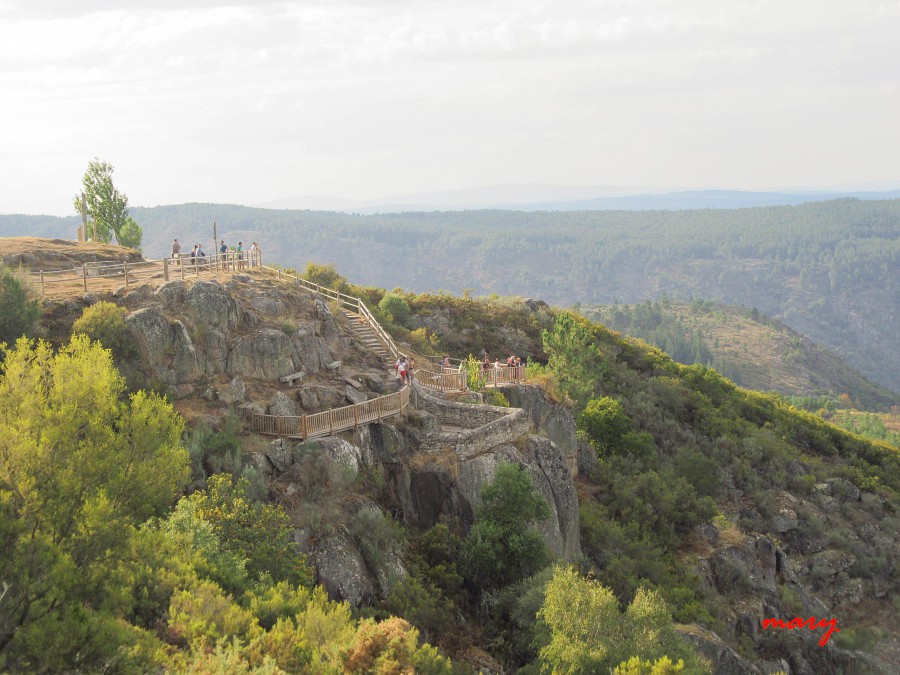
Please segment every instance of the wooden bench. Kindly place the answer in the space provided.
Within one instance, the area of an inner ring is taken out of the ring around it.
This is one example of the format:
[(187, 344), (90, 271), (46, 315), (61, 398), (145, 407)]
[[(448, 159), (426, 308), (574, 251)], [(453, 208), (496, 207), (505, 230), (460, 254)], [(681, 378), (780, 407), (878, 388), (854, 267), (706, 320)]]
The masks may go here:
[(289, 386), (293, 386), (295, 382), (303, 379), (306, 375), (305, 371), (300, 371), (295, 373), (278, 378), (280, 382), (288, 384)]

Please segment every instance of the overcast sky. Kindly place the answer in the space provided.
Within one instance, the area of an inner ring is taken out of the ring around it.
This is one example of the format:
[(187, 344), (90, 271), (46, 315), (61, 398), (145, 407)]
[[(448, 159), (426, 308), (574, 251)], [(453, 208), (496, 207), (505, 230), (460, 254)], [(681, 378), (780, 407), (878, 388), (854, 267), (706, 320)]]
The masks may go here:
[(325, 195), (353, 199), (511, 183), (755, 189), (860, 185), (900, 186), (900, 0), (630, 0), (583, 2), (572, 0), (341, 0), (289, 2), (194, 0), (0, 0), (0, 212), (67, 214), (89, 160), (96, 156), (115, 165), (115, 182), (135, 206), (196, 202), (258, 203), (299, 195)]

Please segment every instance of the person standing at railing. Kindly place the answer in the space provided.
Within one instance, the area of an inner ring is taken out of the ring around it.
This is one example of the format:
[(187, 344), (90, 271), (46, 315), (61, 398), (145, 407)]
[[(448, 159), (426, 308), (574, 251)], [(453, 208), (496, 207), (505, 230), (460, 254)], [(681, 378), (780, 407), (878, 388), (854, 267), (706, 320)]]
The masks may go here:
[(441, 363), (441, 364), (443, 368), (447, 368), (449, 369), (451, 367), (450, 362), (450, 358), (448, 354), (445, 354)]
[(171, 250), (172, 254), (172, 258), (175, 259), (179, 257), (181, 245), (176, 237), (172, 244)]
[(259, 248), (256, 242), (253, 241), (250, 248), (249, 253), (249, 263), (250, 267), (258, 265), (258, 260)]
[(239, 241), (236, 249), (237, 265), (237, 269), (239, 270), (243, 268), (243, 256), (242, 241)]

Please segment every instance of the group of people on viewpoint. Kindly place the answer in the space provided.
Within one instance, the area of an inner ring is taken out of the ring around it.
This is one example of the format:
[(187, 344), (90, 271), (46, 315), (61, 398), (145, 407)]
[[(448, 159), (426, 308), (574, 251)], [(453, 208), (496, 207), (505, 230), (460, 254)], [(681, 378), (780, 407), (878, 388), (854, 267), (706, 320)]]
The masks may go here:
[(400, 356), (395, 363), (395, 371), (400, 381), (401, 386), (410, 383), (410, 379), (414, 376), (414, 367), (415, 363), (414, 359), (410, 357), (408, 360), (406, 356)]
[(498, 358), (492, 363), (487, 353), (485, 353), (482, 359), (481, 364), (482, 370), (489, 370), (493, 368), (498, 370), (504, 367), (514, 368), (519, 367), (524, 365), (521, 359), (513, 354), (509, 355), (505, 362), (503, 362)]
[[(221, 240), (218, 252), (222, 255), (223, 259), (227, 259), (229, 252), (233, 255), (233, 259), (237, 262), (237, 268), (239, 269), (260, 264), (261, 249), (255, 240), (249, 249), (246, 261), (242, 240), (235, 246), (228, 247), (224, 239)], [(203, 251), (202, 242), (194, 245), (190, 253), (191, 263), (196, 263), (198, 258), (206, 257), (206, 253)], [(173, 260), (179, 258), (181, 254), (182, 245), (176, 237), (172, 244), (171, 251)]]

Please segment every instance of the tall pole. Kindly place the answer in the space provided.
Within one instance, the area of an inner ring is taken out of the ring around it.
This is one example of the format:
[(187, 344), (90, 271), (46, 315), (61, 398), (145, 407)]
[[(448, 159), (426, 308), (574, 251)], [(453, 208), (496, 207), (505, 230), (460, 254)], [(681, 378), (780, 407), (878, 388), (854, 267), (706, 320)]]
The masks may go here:
[[(219, 251), (218, 247), (217, 226), (214, 220), (213, 229), (213, 246), (211, 250), (211, 254), (218, 256)], [(218, 270), (219, 265), (218, 264), (218, 257), (216, 257), (217, 262), (216, 269)]]

